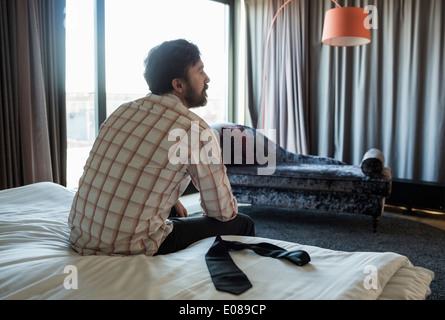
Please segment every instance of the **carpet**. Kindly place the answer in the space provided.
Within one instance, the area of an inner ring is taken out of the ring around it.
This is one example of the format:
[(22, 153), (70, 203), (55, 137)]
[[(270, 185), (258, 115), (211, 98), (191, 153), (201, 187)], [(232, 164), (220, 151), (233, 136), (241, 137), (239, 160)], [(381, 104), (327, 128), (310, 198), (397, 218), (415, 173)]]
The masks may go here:
[(433, 227), (428, 225), (385, 213), (379, 218), (377, 234), (372, 232), (372, 220), (371, 216), (352, 214), (302, 211), (288, 208), (262, 207), (256, 206), (240, 206), (239, 211), (251, 217), (255, 221), (256, 236), (316, 246), (333, 250), (350, 251), (394, 252), (406, 256), (414, 265), (430, 269), (436, 274), (431, 284), (432, 294), (426, 299), (431, 300), (445, 300), (445, 231)]

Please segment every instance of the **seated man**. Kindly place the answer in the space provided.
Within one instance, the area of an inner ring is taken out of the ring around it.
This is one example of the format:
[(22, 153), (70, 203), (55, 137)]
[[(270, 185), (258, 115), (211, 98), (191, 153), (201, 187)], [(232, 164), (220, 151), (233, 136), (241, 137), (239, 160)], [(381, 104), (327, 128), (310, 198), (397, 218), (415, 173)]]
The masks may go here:
[[(70, 239), (72, 247), (81, 255), (97, 254), (121, 255), (144, 254), (148, 255), (165, 254), (182, 249), (203, 238), (219, 235), (243, 235), (254, 236), (254, 228), (252, 220), (246, 216), (238, 213), (238, 204), (232, 193), (220, 153), (207, 160), (208, 152), (201, 152), (198, 160), (191, 151), (177, 162), (178, 142), (176, 137), (172, 138), (172, 132), (183, 132), (180, 143), (189, 142), (187, 150), (220, 150), (217, 139), (188, 139), (193, 129), (199, 133), (211, 131), (207, 123), (189, 109), (207, 104), (207, 84), (210, 80), (205, 72), (199, 49), (194, 45), (182, 39), (163, 43), (150, 51), (145, 62), (145, 77), (151, 92), (145, 97), (122, 105), (103, 123), (86, 164), (72, 206), (68, 222), (71, 230)], [(200, 193), (201, 206), (205, 212), (200, 217), (187, 217), (187, 211), (179, 200), (191, 180)], [(175, 211), (176, 218), (169, 216)]]

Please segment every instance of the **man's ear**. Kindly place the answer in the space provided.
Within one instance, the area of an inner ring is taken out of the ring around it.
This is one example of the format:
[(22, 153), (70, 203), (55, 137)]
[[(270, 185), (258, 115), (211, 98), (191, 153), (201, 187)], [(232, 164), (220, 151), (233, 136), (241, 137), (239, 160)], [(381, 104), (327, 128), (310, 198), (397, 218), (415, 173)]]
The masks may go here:
[(177, 78), (176, 78), (172, 80), (172, 86), (175, 92), (176, 91), (178, 93), (182, 93), (183, 91), (183, 84), (181, 79)]

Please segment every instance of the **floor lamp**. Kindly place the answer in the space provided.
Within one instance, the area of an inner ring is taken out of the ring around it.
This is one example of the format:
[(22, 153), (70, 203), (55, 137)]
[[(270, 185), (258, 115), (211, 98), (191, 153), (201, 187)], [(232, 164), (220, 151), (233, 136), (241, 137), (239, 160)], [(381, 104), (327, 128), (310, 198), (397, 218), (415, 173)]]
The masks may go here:
[[(371, 42), (371, 37), (370, 28), (366, 27), (365, 22), (368, 15), (364, 8), (354, 7), (341, 7), (336, 0), (331, 1), (337, 6), (327, 11), (326, 10), (322, 38), (322, 43), (331, 46), (349, 47), (367, 44)], [(266, 87), (268, 60), (268, 56), (270, 36), (274, 25), (280, 13), (292, 0), (287, 0), (278, 10), (274, 16), (268, 32), (265, 51), (264, 75), (263, 82), (263, 97), (262, 128), (264, 129), (265, 110), (266, 98)]]

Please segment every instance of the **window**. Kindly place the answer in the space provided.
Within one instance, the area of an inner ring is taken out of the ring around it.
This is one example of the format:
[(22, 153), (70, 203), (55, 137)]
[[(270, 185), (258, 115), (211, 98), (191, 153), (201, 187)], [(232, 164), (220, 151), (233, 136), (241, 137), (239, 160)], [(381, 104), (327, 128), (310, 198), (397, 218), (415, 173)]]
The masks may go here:
[(66, 102), (68, 150), (67, 151), (67, 187), (76, 187), (79, 179), (83, 172), (83, 168), (96, 135), (95, 124), (95, 110), (94, 55), (94, 21), (94, 2), (91, 0), (66, 0), (66, 7)]
[[(228, 32), (229, 6), (218, 1), (204, 0), (105, 0), (104, 4), (105, 30), (105, 63), (106, 117), (123, 103), (144, 96), (149, 92), (143, 76), (144, 67), (143, 63), (149, 49), (167, 40), (183, 38), (197, 44), (201, 51), (206, 71), (210, 78), (207, 107), (192, 109), (209, 123), (228, 121), (228, 105), (229, 51)], [(96, 134), (97, 119), (98, 107), (96, 102), (97, 88), (95, 81), (95, 46), (94, 37), (95, 23), (101, 23), (95, 17), (95, 0), (67, 0), (66, 12), (67, 46), (67, 111), (68, 145), (67, 181), (68, 187), (76, 187)]]
[(208, 92), (209, 104), (205, 107), (194, 110), (209, 122), (226, 120), (227, 96), (228, 51), (226, 38), (227, 14), (225, 5), (217, 2), (206, 0), (168, 0), (158, 1), (136, 0), (106, 0), (106, 65), (107, 115), (114, 111), (122, 102), (138, 98), (148, 93), (148, 88), (142, 75), (143, 69), (143, 62), (150, 49), (166, 40), (184, 38), (198, 45), (201, 51), (206, 71), (211, 79)]

